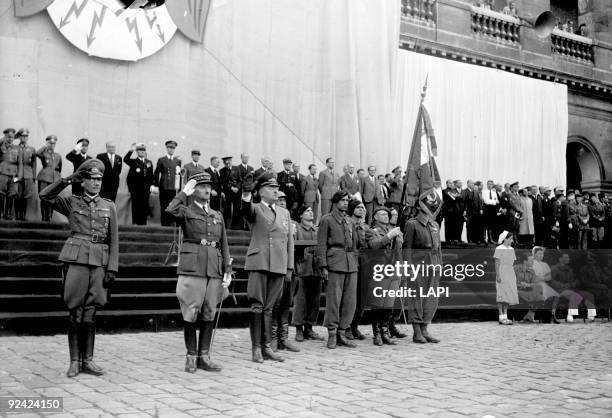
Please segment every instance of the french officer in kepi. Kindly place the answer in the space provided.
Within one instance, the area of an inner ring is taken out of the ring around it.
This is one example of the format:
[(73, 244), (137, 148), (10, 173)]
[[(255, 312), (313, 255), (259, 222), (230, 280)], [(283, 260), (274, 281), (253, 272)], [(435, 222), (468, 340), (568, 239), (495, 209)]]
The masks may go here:
[[(176, 291), (184, 321), (184, 338), (187, 351), (185, 371), (192, 373), (198, 368), (209, 371), (220, 371), (221, 367), (210, 360), (209, 348), (211, 343), (215, 313), (218, 305), (223, 297), (223, 288), (230, 284), (223, 281), (225, 274), (231, 272), (231, 263), (224, 221), (220, 213), (210, 208), (212, 181), (210, 175), (204, 172), (195, 174), (189, 178), (182, 191), (177, 194), (166, 209), (166, 213), (173, 216), (181, 227), (184, 236), (180, 253)], [(200, 330), (198, 342), (196, 347), (196, 324)], [(193, 195), (193, 202), (187, 206), (187, 198)]]
[[(103, 163), (97, 159), (88, 159), (71, 176), (58, 180), (41, 191), (40, 198), (50, 204), (54, 210), (69, 218), (71, 234), (62, 249), (58, 260), (65, 262), (64, 289), (63, 296), (70, 313), (70, 322), (68, 334), (70, 357), (70, 366), (67, 373), (67, 377), (74, 377), (80, 372), (101, 376), (105, 372), (93, 362), (95, 331), (94, 324), (96, 309), (107, 304), (107, 288), (114, 282), (118, 267), (118, 227), (115, 203), (99, 196), (104, 168)], [(81, 183), (83, 190), (83, 194), (64, 197), (59, 195), (62, 190), (73, 183)]]

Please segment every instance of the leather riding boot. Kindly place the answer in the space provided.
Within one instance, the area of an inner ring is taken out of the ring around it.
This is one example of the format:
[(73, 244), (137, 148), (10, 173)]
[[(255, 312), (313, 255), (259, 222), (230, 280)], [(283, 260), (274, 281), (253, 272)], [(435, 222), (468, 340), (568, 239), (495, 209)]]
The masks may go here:
[(423, 337), (421, 329), (421, 324), (417, 323), (412, 323), (413, 329), (413, 342), (416, 343), (423, 344), (427, 343), (427, 340)]
[(389, 328), (389, 333), (391, 337), (401, 338), (405, 338), (407, 335), (399, 330), (396, 325), (393, 313), (392, 312), (389, 316), (388, 322)]
[(327, 348), (331, 349), (335, 349), (337, 345), (337, 330), (335, 329), (328, 329), (328, 335)]
[(184, 338), (185, 346), (187, 351), (186, 356), (185, 371), (191, 373), (195, 373), (197, 369), (196, 366), (196, 353), (197, 349), (196, 336), (196, 324), (190, 322), (184, 321)]
[(382, 346), (383, 344), (382, 340), (381, 339), (379, 325), (378, 321), (374, 320), (372, 323), (373, 337), (373, 344), (377, 346)]
[(440, 340), (435, 338), (430, 335), (427, 328), (428, 324), (424, 323), (422, 324), (420, 324), (421, 332), (426, 341), (430, 343), (438, 343), (441, 341)]
[(20, 199), (20, 220), (25, 222), (26, 218), (27, 200), (25, 199)]
[(4, 218), (5, 206), (5, 197), (4, 195), (0, 195), (0, 219), (2, 219)]
[(14, 198), (12, 197), (7, 197), (5, 203), (4, 219), (8, 220), (12, 220), (13, 218), (13, 214)]
[(271, 325), (271, 348), (274, 352), (278, 351), (279, 340), (280, 338), (279, 326), (279, 322), (274, 314), (272, 315), (273, 319)]
[(396, 345), (397, 343), (391, 339), (387, 325), (387, 322), (386, 318), (380, 321), (380, 336), (383, 343), (383, 344), (390, 345)]
[(312, 325), (308, 324), (307, 324), (303, 327), (305, 328), (304, 333), (304, 338), (306, 339), (313, 340), (317, 340), (321, 341), (325, 340), (325, 338), (317, 333), (312, 329)]
[(80, 370), (79, 351), (79, 324), (73, 321), (71, 321), (69, 325), (68, 334), (68, 339), (70, 360), (70, 364), (69, 368), (67, 372), (67, 377), (71, 378), (77, 376)]
[(264, 339), (262, 347), (262, 355), (264, 359), (267, 359), (280, 362), (284, 362), (284, 358), (277, 354), (273, 351), (271, 346), (272, 338), (272, 322), (273, 324), (272, 312), (263, 314), (263, 333)]
[(337, 338), (337, 344), (351, 348), (355, 348), (358, 346), (353, 342), (351, 341), (346, 338), (346, 330), (341, 330), (339, 329), (336, 334)]
[(299, 348), (289, 341), (289, 327), (288, 323), (282, 323), (282, 327), (278, 328), (277, 332), (279, 332), (278, 346), (278, 350), (285, 350), (293, 352), (299, 352), (300, 350)]
[(252, 345), (252, 361), (258, 363), (263, 363), (264, 361), (262, 354), (261, 346), (262, 330), (262, 314), (257, 313), (253, 313), (252, 316), (250, 326), (250, 333)]
[(350, 332), (356, 340), (363, 340), (366, 338), (364, 334), (358, 329), (358, 324), (351, 324)]
[(85, 334), (85, 351), (83, 357), (82, 372), (87, 374), (91, 374), (96, 376), (100, 376), (105, 374), (104, 370), (98, 366), (93, 362), (93, 357), (95, 342), (95, 325), (90, 322), (84, 322), (83, 326)]
[(213, 321), (205, 321), (200, 323), (200, 331), (198, 349), (197, 368), (208, 371), (218, 372), (222, 370), (222, 367), (214, 363), (210, 358), (210, 351), (209, 351), (212, 338), (213, 326)]
[(294, 327), (296, 328), (296, 331), (295, 340), (299, 342), (303, 342), (305, 338), (304, 337), (303, 325), (298, 325)]

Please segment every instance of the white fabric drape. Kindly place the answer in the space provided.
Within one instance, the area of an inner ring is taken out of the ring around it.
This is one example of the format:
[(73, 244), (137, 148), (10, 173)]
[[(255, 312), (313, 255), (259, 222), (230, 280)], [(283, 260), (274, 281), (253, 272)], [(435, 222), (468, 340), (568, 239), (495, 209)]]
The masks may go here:
[[(0, 122), (2, 126), (29, 127), (31, 132), (30, 143), (38, 148), (47, 134), (58, 135), (57, 150), (64, 156), (81, 135), (91, 138), (90, 156), (104, 151), (105, 141), (116, 140), (118, 154), (123, 155), (136, 140), (149, 144), (148, 157), (154, 161), (165, 154), (164, 142), (171, 138), (179, 142), (177, 153), (187, 162), (192, 149), (201, 149), (204, 164), (212, 156), (251, 154), (251, 165), (258, 166), (261, 155), (271, 156), (277, 170), (288, 155), (301, 164), (303, 173), (312, 161), (322, 170), (325, 157), (334, 156), (338, 167), (350, 162), (363, 167), (374, 163), (382, 173), (406, 164), (423, 80), (429, 74), (428, 103), (438, 142), (440, 172), (443, 178), (514, 180), (549, 185), (564, 184), (567, 129), (567, 95), (565, 87), (512, 74), (398, 50), (400, 9), (396, 0), (312, 0), (301, 2), (274, 0), (213, 0), (203, 45), (191, 42), (178, 33), (159, 53), (136, 63), (110, 61), (89, 57), (65, 41), (45, 12), (29, 18), (14, 18), (9, 1), (0, 5)], [(124, 168), (119, 196), (126, 193)], [(71, 173), (71, 164), (64, 164), (63, 175)], [(125, 205), (125, 197), (119, 197), (120, 206)]]

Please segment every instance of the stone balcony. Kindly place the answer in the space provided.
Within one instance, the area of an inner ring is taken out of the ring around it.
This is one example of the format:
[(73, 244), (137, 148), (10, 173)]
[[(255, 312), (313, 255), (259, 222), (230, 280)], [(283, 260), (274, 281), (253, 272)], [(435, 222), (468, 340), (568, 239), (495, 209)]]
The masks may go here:
[(423, 24), (427, 26), (435, 26), (435, 14), (436, 0), (401, 0), (401, 13), (403, 18), (418, 24)]
[(518, 47), (520, 40), (520, 20), (513, 16), (478, 7), (473, 6), (471, 16), (471, 26), (474, 36), (502, 44)]
[(592, 39), (557, 29), (554, 29), (551, 35), (551, 45), (552, 53), (577, 62), (588, 64), (594, 64), (593, 43)]

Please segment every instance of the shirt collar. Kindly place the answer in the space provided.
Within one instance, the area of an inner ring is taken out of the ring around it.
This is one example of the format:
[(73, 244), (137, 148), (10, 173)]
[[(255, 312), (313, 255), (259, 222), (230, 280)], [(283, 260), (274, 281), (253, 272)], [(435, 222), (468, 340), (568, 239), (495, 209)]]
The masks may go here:
[(194, 200), (194, 202), (199, 208), (203, 210), (207, 213), (209, 212), (208, 208), (208, 204), (203, 204)]
[(83, 199), (88, 203), (90, 203), (92, 201), (97, 202), (100, 198), (98, 194), (97, 194), (93, 196), (88, 195), (86, 192), (83, 192)]
[(427, 226), (429, 222), (430, 224), (430, 220), (426, 214), (422, 212), (419, 212), (415, 218), (418, 222), (419, 221), (422, 225)]
[(331, 213), (334, 218), (340, 223), (342, 223), (345, 219), (346, 215), (341, 212), (336, 208), (334, 208)]
[(173, 155), (169, 155), (168, 153), (167, 157), (168, 159), (173, 160)]

